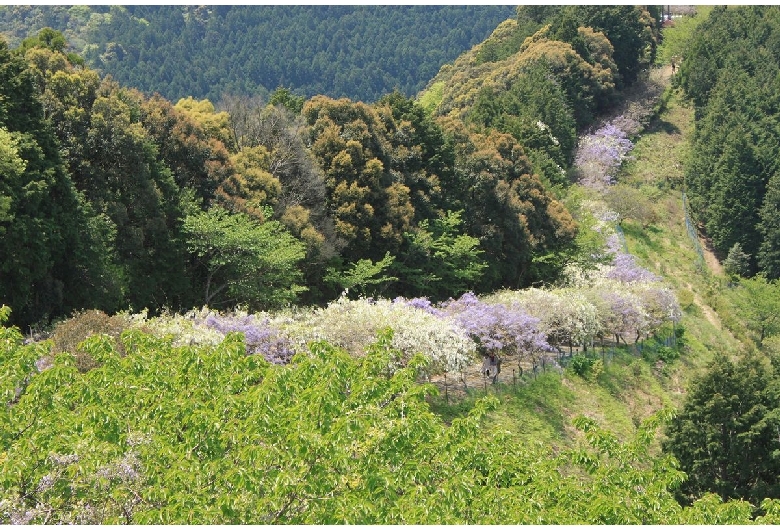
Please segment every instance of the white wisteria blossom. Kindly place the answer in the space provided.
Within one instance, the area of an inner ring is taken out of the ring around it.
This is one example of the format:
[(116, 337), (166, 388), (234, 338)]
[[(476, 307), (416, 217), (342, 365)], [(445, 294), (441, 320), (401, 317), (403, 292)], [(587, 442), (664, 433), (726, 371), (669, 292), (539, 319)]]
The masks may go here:
[(376, 341), (377, 334), (387, 328), (393, 329), (392, 347), (400, 351), (403, 357), (398, 360), (403, 366), (414, 354), (421, 353), (430, 360), (429, 370), (433, 372), (451, 372), (460, 371), (475, 360), (476, 346), (464, 331), (449, 321), (438, 317), (424, 310), (399, 301), (364, 299), (352, 300), (342, 297), (323, 308), (319, 309), (299, 319), (290, 319), (280, 326), (299, 346), (314, 340), (326, 340), (354, 354), (362, 354), (369, 345)]
[(149, 318), (146, 310), (129, 316), (130, 327), (141, 329), (157, 337), (170, 339), (173, 346), (207, 345), (212, 346), (220, 344), (224, 338), (223, 334), (203, 324), (204, 320), (214, 312), (207, 307), (197, 310), (192, 310), (184, 314), (173, 314), (165, 313), (157, 317)]

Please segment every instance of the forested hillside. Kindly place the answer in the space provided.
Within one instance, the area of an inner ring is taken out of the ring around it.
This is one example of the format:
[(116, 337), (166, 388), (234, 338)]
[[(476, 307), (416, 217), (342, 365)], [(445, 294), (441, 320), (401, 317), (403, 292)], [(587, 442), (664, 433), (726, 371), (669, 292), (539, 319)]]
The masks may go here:
[(780, 182), (778, 163), (780, 156), (779, 100), (780, 90), (780, 11), (776, 7), (756, 6), (746, 9), (717, 8), (699, 28), (691, 42), (680, 68), (678, 84), (696, 108), (696, 136), (686, 174), (692, 208), (721, 258), (732, 257), (745, 263), (740, 273), (747, 275), (762, 272), (770, 279), (780, 278)]
[[(651, 61), (657, 38), (651, 18), (640, 9), (608, 8), (594, 11), (575, 9), (551, 10), (553, 25), (537, 30), (530, 42), (543, 50), (529, 55), (526, 44), (504, 59), (485, 63), (482, 73), (468, 73), (458, 62), (453, 68), (479, 83), (494, 83), (496, 68), (532, 72), (529, 79), (551, 73), (555, 91), (545, 84), (519, 83), (543, 112), (519, 111), (515, 99), (523, 95), (508, 91), (498, 127), (437, 109), (434, 113), (396, 91), (370, 104), (320, 95), (307, 99), (280, 88), (269, 97), (224, 95), (218, 111), (210, 101), (187, 97), (173, 104), (158, 95), (150, 97), (86, 66), (80, 56), (70, 52), (62, 34), (47, 27), (12, 51), (4, 45), (4, 111), (1, 116), (10, 176), (3, 184), (2, 301), (14, 308), (13, 321), (23, 325), (46, 322), (83, 307), (113, 312), (125, 308), (184, 309), (203, 304), (222, 309), (241, 304), (252, 310), (279, 308), (295, 302), (324, 303), (349, 288), (354, 295), (427, 296), (439, 301), (469, 291), (482, 292), (554, 281), (568, 263), (588, 258), (589, 242), (577, 240), (577, 224), (550, 187), (568, 185), (562, 175), (571, 167), (574, 128), (590, 121), (575, 121), (573, 110), (590, 100), (589, 115), (610, 108), (605, 99), (597, 108), (591, 87), (581, 86), (582, 70), (612, 59), (612, 49), (599, 29), (582, 30), (604, 48), (598, 56), (583, 48), (586, 59), (550, 33), (560, 24), (583, 24), (592, 18), (619, 19), (629, 24), (625, 33), (646, 44), (632, 48), (635, 60)], [(602, 83), (617, 94), (632, 78), (616, 64), (602, 73)], [(544, 49), (566, 49), (565, 58), (578, 68), (561, 67)], [(447, 93), (469, 98), (473, 90), (454, 83)], [(35, 234), (39, 250), (24, 244)], [(565, 38), (580, 39), (578, 31)]]
[(74, 51), (84, 57), (89, 66), (114, 77), (119, 83), (151, 94), (156, 91), (172, 101), (189, 96), (217, 101), (226, 94), (266, 96), (281, 85), (307, 97), (319, 94), (371, 102), (397, 88), (408, 97), (417, 93), (441, 66), (484, 39), (498, 23), (515, 15), (512, 6), (193, 6), (140, 6), (0, 6), (0, 29), (13, 46), (47, 26), (64, 33)]
[[(766, 189), (755, 230), (771, 233), (772, 120), (771, 91), (755, 62), (738, 75), (749, 89), (746, 99), (717, 80), (710, 96), (698, 81), (728, 76), (734, 59), (704, 60), (723, 31), (746, 37), (760, 56), (771, 51), (778, 8), (701, 9), (660, 29), (658, 12), (635, 6), (520, 6), (484, 40), (438, 71), (416, 98), (395, 89), (366, 102), (289, 90), (218, 93), (213, 102), (187, 93), (176, 102), (139, 90), (91, 67), (68, 43), (93, 7), (18, 11), (63, 16), (68, 35), (48, 27), (10, 46), (0, 39), (0, 524), (778, 524), (780, 514), (780, 283), (754, 271), (771, 271), (771, 243), (758, 242), (758, 259), (733, 247), (722, 267), (701, 236), (721, 237), (713, 212), (744, 205), (740, 191)], [(230, 14), (234, 8), (112, 8), (97, 10), (90, 27), (154, 28), (153, 15), (168, 9), (184, 13), (182, 28)], [(770, 129), (723, 137), (712, 124), (721, 119), (744, 125), (747, 115)], [(711, 183), (721, 195), (709, 196), (696, 167), (707, 167)], [(738, 240), (752, 224), (730, 228)]]

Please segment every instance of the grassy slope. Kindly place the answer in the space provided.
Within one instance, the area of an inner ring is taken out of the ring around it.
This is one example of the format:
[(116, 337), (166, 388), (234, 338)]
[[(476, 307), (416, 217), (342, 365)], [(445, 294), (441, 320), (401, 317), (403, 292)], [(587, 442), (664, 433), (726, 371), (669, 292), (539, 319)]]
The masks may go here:
[[(639, 421), (666, 405), (679, 406), (690, 378), (702, 370), (717, 350), (734, 351), (741, 346), (723, 322), (730, 323), (735, 330), (740, 327), (730, 310), (729, 289), (716, 260), (709, 258), (703, 268), (693, 242), (686, 231), (680, 190), (671, 188), (670, 182), (683, 182), (683, 160), (687, 152), (687, 139), (692, 130), (693, 111), (681, 102), (678, 94), (666, 92), (660, 113), (636, 142), (633, 161), (624, 166), (619, 180), (641, 189), (654, 205), (656, 221), (646, 227), (628, 220), (622, 223), (629, 250), (643, 266), (663, 277), (677, 292), (684, 310), (683, 321), (689, 346), (688, 350), (679, 360), (664, 366), (656, 366), (629, 352), (621, 352), (606, 364), (604, 372), (594, 379), (586, 380), (568, 371), (561, 375), (551, 372), (527, 383), (487, 389), (499, 395), (502, 405), (491, 416), (489, 422), (527, 441), (557, 447), (572, 445), (579, 436), (572, 426), (572, 418), (585, 414), (623, 438), (632, 434)], [(441, 396), (434, 401), (434, 409), (447, 419), (464, 414), (485, 391), (479, 388), (471, 391), (465, 399), (448, 405)]]

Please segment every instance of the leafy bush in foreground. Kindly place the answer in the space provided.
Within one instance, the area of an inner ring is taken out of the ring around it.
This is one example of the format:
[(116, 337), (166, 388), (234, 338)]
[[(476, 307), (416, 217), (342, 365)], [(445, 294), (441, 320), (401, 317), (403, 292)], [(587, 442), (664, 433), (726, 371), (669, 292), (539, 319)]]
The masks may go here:
[[(394, 356), (391, 334), (382, 335), (360, 359), (326, 343), (316, 343), (286, 366), (272, 366), (257, 355), (247, 356), (239, 334), (230, 334), (219, 346), (179, 346), (132, 329), (121, 337), (127, 354), (120, 357), (105, 336), (93, 336), (82, 345), (102, 366), (82, 375), (69, 352), (57, 355), (52, 366), (39, 374), (34, 363), (48, 348), (24, 344), (18, 329), (0, 327), (0, 368), (3, 402), (0, 412), (0, 523), (260, 524), (265, 523), (312, 524), (584, 524), (715, 524), (751, 522), (751, 506), (741, 501), (724, 503), (710, 494), (683, 509), (671, 494), (684, 477), (670, 456), (651, 456), (648, 449), (661, 418), (655, 417), (640, 427), (634, 439), (623, 443), (584, 417), (574, 422), (584, 435), (580, 449), (555, 453), (544, 447), (526, 447), (508, 433), (485, 428), (481, 420), (497, 402), (493, 396), (479, 401), (468, 416), (446, 425), (430, 411), (425, 398), (435, 389), (414, 382), (425, 361), (419, 356), (391, 375), (386, 368)], [(764, 523), (780, 523), (780, 503), (766, 500)]]

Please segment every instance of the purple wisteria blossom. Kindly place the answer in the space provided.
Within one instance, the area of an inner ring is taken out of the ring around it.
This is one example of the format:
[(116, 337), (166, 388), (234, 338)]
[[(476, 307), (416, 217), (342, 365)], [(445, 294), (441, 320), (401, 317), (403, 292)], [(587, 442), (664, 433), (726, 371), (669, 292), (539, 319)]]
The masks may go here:
[(253, 315), (235, 316), (219, 316), (211, 314), (206, 318), (205, 325), (226, 335), (231, 332), (239, 332), (244, 334), (247, 355), (261, 355), (270, 363), (280, 365), (289, 363), (294, 354), (293, 344), (277, 330), (271, 326), (268, 319), (260, 321)]
[(544, 333), (539, 330), (539, 319), (531, 316), (517, 303), (509, 307), (501, 304), (491, 304), (481, 301), (472, 293), (466, 293), (457, 300), (451, 300), (442, 305), (443, 311), (468, 333), (485, 353), (516, 350), (521, 353), (527, 354), (553, 350), (547, 341)]
[(643, 124), (632, 117), (625, 115), (620, 115), (612, 120), (611, 123), (613, 125), (623, 132), (626, 136), (632, 136), (638, 134), (643, 128)]
[(616, 252), (611, 269), (606, 273), (606, 277), (612, 279), (625, 283), (654, 282), (661, 280), (658, 276), (636, 264), (634, 256), (621, 252)]
[(621, 240), (616, 233), (612, 233), (607, 237), (606, 241), (606, 245), (609, 252), (616, 255), (623, 252), (623, 244)]
[(593, 189), (602, 190), (613, 184), (618, 169), (633, 147), (633, 143), (628, 139), (626, 131), (615, 123), (622, 123), (617, 120), (608, 123), (591, 134), (582, 137), (578, 145), (574, 164), (580, 176), (580, 184)]
[(618, 337), (623, 337), (625, 342), (625, 336), (636, 335), (637, 337), (646, 326), (646, 315), (637, 297), (628, 292), (606, 291), (602, 293), (602, 298), (607, 304), (609, 308), (608, 318), (603, 323), (603, 332)]
[(658, 286), (649, 285), (637, 293), (638, 294), (646, 310), (650, 327), (655, 328), (667, 321), (677, 322), (683, 314), (676, 296), (669, 288)]
[(393, 304), (405, 304), (411, 307), (422, 310), (435, 316), (443, 316), (444, 314), (441, 310), (435, 307), (427, 297), (419, 297), (408, 299), (399, 296), (393, 300)]

